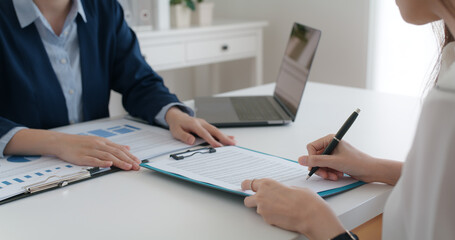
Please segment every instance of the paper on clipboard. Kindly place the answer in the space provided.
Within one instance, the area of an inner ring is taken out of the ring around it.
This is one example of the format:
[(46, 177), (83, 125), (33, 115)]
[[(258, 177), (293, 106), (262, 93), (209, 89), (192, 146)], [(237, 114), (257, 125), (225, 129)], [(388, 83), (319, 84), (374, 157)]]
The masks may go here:
[[(181, 160), (175, 160), (171, 158), (162, 157), (150, 160), (150, 162), (141, 164), (141, 166), (165, 173), (182, 177), (194, 182), (211, 185), (222, 190), (226, 190), (243, 195), (251, 195), (255, 192), (241, 190), (241, 182), (246, 179), (251, 179), (270, 178), (289, 186), (304, 187), (309, 188), (318, 193), (329, 191), (333, 194), (339, 191), (346, 190), (348, 185), (350, 188), (364, 184), (349, 177), (344, 177), (338, 181), (331, 181), (315, 176), (307, 181), (306, 177), (308, 173), (308, 169), (294, 162), (277, 157), (234, 146), (225, 147), (217, 148), (215, 153), (195, 155)], [(337, 191), (330, 191), (336, 189)]]

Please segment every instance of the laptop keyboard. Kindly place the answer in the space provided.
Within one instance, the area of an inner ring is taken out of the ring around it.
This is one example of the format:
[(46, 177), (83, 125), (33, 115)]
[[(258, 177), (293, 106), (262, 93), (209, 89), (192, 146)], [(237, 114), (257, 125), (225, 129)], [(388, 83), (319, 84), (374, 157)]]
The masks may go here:
[(244, 97), (246, 98), (239, 97), (230, 99), (238, 116), (240, 120), (281, 120), (283, 119), (276, 110), (275, 110), (273, 106), (269, 101), (267, 97)]

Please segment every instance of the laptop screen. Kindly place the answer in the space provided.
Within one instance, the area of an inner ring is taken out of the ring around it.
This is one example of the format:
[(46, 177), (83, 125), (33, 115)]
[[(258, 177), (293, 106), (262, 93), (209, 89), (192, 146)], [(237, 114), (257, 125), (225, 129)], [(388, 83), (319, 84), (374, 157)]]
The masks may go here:
[(296, 23), (293, 26), (291, 34), (285, 53), (279, 73), (274, 94), (274, 97), (284, 105), (292, 116), (294, 121), (303, 93), (309, 74), (310, 69), (314, 58), (321, 34), (320, 30), (315, 29)]

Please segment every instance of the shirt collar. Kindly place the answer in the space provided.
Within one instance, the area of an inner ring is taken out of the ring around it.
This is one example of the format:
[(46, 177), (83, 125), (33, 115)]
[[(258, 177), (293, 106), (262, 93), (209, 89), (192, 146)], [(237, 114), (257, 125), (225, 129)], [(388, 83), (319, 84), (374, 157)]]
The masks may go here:
[[(42, 15), (41, 13), (35, 4), (32, 0), (13, 0), (13, 3), (21, 28), (24, 28), (32, 23)], [(77, 13), (81, 16), (84, 22), (87, 22), (85, 13), (81, 0), (73, 0), (73, 4), (72, 8), (76, 8), (77, 9)]]

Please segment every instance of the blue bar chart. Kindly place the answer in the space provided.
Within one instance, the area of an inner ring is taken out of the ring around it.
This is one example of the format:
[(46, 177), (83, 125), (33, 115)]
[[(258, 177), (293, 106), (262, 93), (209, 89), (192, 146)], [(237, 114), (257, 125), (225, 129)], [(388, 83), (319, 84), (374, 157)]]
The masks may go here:
[[(0, 189), (2, 189), (8, 186), (20, 183), (23, 183), (31, 179), (38, 178), (46, 175), (50, 175), (63, 169), (69, 169), (73, 168), (73, 165), (67, 164), (66, 165), (52, 168), (44, 169), (43, 170), (31, 173), (23, 174), (23, 176), (16, 176), (8, 180), (4, 180), (0, 182)], [(9, 162), (16, 163), (28, 163), (32, 161), (33, 160), (29, 160), (29, 158), (35, 158), (37, 159), (41, 157), (18, 156), (14, 156), (16, 157), (9, 157), (13, 159), (14, 160), (10, 161), (7, 159)], [(15, 160), (20, 159), (19, 162)], [(22, 160), (25, 159), (26, 161)]]
[(126, 134), (141, 130), (140, 128), (130, 125), (124, 124), (126, 125), (121, 125), (113, 127), (111, 127), (103, 129), (96, 129), (81, 133), (78, 134), (80, 135), (89, 135), (101, 137), (106, 138), (112, 137), (114, 136)]

